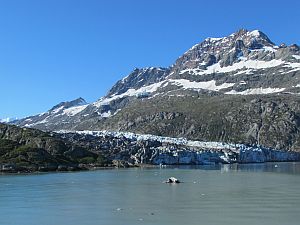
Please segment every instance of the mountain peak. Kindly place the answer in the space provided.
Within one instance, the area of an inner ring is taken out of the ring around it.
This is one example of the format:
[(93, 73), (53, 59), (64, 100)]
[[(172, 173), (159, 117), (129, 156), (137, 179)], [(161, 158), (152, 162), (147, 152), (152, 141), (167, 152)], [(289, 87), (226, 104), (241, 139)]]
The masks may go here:
[(84, 105), (89, 104), (85, 101), (86, 100), (81, 97), (78, 98), (72, 101), (71, 102), (76, 105)]
[(261, 31), (257, 30), (254, 30), (250, 32), (250, 35), (257, 37), (261, 36), (263, 33)]
[(234, 33), (228, 36), (236, 36), (249, 35), (254, 37), (258, 37), (262, 34), (264, 33), (259, 30), (253, 30), (251, 31), (247, 29), (242, 28), (240, 29)]
[(230, 35), (228, 36), (241, 36), (246, 35), (254, 37), (266, 36), (263, 32), (257, 29), (255, 30), (250, 30), (242, 28), (238, 30), (237, 31)]
[[(173, 66), (172, 70), (176, 72), (187, 69), (192, 69), (196, 68), (203, 69), (207, 68), (207, 67), (219, 62), (221, 67), (231, 65), (235, 62), (239, 61), (241, 56), (246, 57), (252, 52), (251, 57), (256, 54), (261, 54), (253, 51), (260, 50), (264, 51), (267, 49), (273, 51), (275, 46), (273, 42), (268, 38), (266, 34), (258, 30), (249, 31), (245, 29), (241, 29), (236, 32), (226, 37), (218, 38), (207, 38), (202, 42), (195, 45), (182, 55), (176, 62)], [(268, 57), (272, 58), (273, 56)]]
[(165, 78), (165, 77), (168, 73), (169, 70), (167, 68), (157, 67), (147, 67), (143, 68), (136, 68), (127, 76), (117, 82), (110, 90), (107, 95), (108, 96), (114, 95), (115, 94), (119, 95), (125, 92), (129, 89), (137, 89), (143, 86), (146, 86), (160, 81)]
[[(250, 50), (252, 48), (250, 47), (259, 48), (260, 48), (264, 46), (274, 46), (274, 43), (270, 40), (266, 34), (259, 30), (254, 30), (250, 31), (246, 29), (241, 29), (234, 33), (228, 37), (233, 37), (233, 40), (240, 40), (244, 41), (246, 46), (249, 46)], [(252, 43), (254, 43), (259, 46), (250, 46), (254, 44)]]
[(270, 44), (273, 44), (266, 34), (259, 30), (254, 30), (250, 31), (246, 29), (239, 29), (239, 30), (227, 36), (219, 38), (220, 37), (209, 37), (207, 38), (202, 42), (192, 47), (193, 48), (204, 43), (208, 42), (212, 43), (219, 42), (224, 42), (227, 40), (233, 41), (237, 40), (252, 39), (260, 39), (264, 40)]
[(81, 97), (80, 97), (76, 99), (71, 101), (62, 102), (54, 106), (50, 111), (56, 110), (60, 108), (64, 108), (65, 109), (70, 108), (76, 106), (80, 106), (89, 104)]

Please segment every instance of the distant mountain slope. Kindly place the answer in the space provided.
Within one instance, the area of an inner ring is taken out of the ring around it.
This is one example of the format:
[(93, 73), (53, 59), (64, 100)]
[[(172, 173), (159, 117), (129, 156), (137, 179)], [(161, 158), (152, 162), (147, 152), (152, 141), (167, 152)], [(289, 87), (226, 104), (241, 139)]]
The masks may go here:
[(227, 141), (243, 143), (254, 143), (276, 148), (284, 148), (298, 151), (300, 147), (299, 138), (300, 113), (299, 106), (300, 84), (300, 47), (295, 44), (288, 46), (284, 44), (276, 45), (262, 32), (257, 30), (249, 31), (243, 29), (226, 37), (220, 38), (208, 38), (192, 47), (176, 60), (174, 64), (167, 68), (157, 68), (153, 67), (137, 69), (114, 85), (106, 96), (91, 104), (87, 104), (82, 100), (75, 100), (75, 104), (71, 103), (62, 103), (43, 114), (22, 119), (13, 123), (20, 126), (33, 127), (45, 130), (100, 130), (104, 129), (128, 131), (211, 141)]
[[(28, 117), (17, 121), (13, 121), (12, 124), (20, 125), (26, 127), (32, 127), (39, 128), (43, 127), (42, 130), (50, 130), (52, 126), (62, 126), (69, 123), (70, 118), (72, 118), (73, 122), (74, 123), (79, 122), (80, 118), (76, 119), (76, 115), (78, 114), (86, 108), (88, 107), (88, 103), (82, 98), (79, 98), (72, 101), (62, 102), (53, 107), (48, 111), (37, 115)], [(48, 129), (48, 125), (51, 127)]]
[(5, 119), (0, 119), (0, 123), (12, 123), (14, 121), (19, 119), (15, 118), (3, 118)]

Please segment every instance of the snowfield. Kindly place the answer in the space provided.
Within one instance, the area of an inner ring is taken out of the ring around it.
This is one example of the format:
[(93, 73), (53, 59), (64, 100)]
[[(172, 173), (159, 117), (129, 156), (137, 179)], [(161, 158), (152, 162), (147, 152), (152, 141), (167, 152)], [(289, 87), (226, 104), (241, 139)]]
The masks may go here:
[(227, 92), (224, 94), (235, 95), (252, 95), (269, 94), (284, 92), (285, 88), (272, 88), (268, 87), (270, 88), (258, 88), (248, 89), (244, 91), (238, 92), (234, 90)]
[(184, 89), (202, 89), (214, 91), (217, 91), (231, 87), (235, 85), (235, 83), (224, 83), (220, 85), (216, 85), (216, 81), (214, 80), (203, 82), (194, 82), (184, 79), (173, 79), (175, 80), (170, 79), (169, 81), (172, 85), (173, 84), (180, 86)]

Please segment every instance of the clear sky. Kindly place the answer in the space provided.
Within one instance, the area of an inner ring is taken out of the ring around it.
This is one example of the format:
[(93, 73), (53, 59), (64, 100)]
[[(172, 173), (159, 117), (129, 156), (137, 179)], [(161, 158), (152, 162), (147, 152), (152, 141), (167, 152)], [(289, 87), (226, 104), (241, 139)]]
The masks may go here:
[(22, 117), (46, 111), (57, 103), (83, 97), (89, 102), (95, 101), (106, 93), (115, 82), (125, 76), (136, 67), (157, 66), (170, 66), (184, 52), (190, 47), (208, 37), (219, 37), (226, 36), (243, 27), (250, 30), (259, 29), (266, 33), (272, 41), (279, 45), (282, 41), (288, 44), (296, 43), (300, 44), (300, 0), (270, 1), (257, 0), (247, 1), (235, 0), (231, 1), (217, 0), (106, 0), (0, 0), (0, 118), (13, 117)]

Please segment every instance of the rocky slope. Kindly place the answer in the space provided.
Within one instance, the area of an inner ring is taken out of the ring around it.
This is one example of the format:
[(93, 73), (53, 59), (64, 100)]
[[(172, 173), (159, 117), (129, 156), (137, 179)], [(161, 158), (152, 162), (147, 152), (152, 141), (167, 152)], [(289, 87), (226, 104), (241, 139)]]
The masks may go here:
[(96, 166), (104, 166), (107, 162), (101, 153), (92, 151), (90, 149), (76, 145), (50, 133), (46, 133), (35, 129), (21, 128), (14, 126), (0, 123), (0, 172), (23, 172), (46, 171), (60, 171), (81, 170)]
[(176, 137), (185, 137), (190, 139), (208, 141), (223, 141), (236, 143), (259, 144), (273, 148), (300, 151), (299, 119), (300, 113), (299, 105), (300, 83), (300, 49), (298, 45), (287, 46), (284, 44), (276, 45), (261, 31), (248, 31), (243, 29), (224, 38), (208, 38), (194, 46), (177, 59), (175, 63), (167, 68), (147, 68), (137, 69), (114, 85), (106, 96), (91, 104), (86, 104), (82, 99), (67, 103), (63, 103), (45, 113), (16, 121), (15, 124), (26, 127), (32, 127), (44, 130), (105, 130), (128, 131)]

